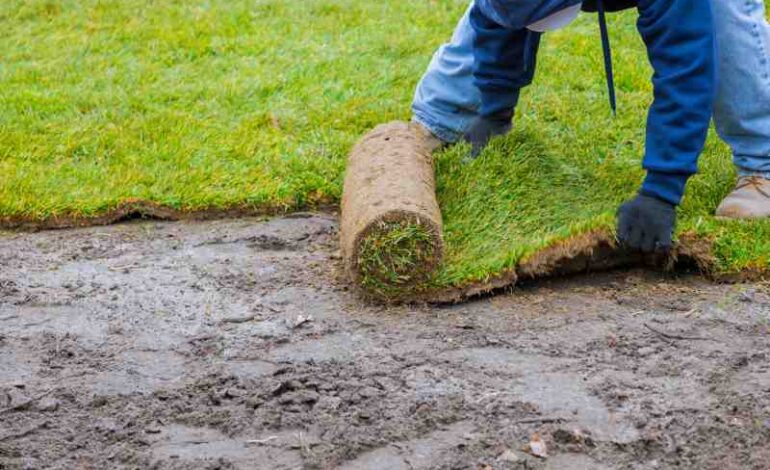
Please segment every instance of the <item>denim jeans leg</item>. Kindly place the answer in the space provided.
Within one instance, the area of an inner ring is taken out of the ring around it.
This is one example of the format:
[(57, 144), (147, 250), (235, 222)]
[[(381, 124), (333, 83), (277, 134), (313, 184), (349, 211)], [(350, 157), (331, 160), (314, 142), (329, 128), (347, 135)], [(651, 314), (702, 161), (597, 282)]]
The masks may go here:
[[(453, 143), (462, 139), (479, 115), (481, 104), (481, 94), (475, 83), (474, 76), (474, 48), (475, 32), (470, 19), (471, 5), (455, 29), (451, 42), (440, 47), (417, 88), (413, 103), (413, 119), (426, 127), (435, 135), (447, 143)], [(519, 45), (523, 47), (512, 47), (510, 51), (517, 51), (507, 56), (511, 84), (515, 82), (517, 90), (508, 90), (518, 98), (518, 91), (530, 84), (534, 78), (541, 33), (523, 29), (508, 31), (509, 39), (513, 45)]]
[(469, 20), (470, 6), (457, 26), (450, 42), (441, 46), (434, 56), (415, 93), (412, 107), (413, 119), (424, 126), (440, 139), (448, 143), (455, 143), (461, 139), (477, 115), (481, 100), (480, 93), (473, 82), (473, 43), (475, 34)]
[(764, 0), (712, 0), (714, 13), (718, 54), (719, 84), (714, 117), (719, 134), (732, 148), (735, 163), (741, 176), (760, 175), (770, 178), (770, 26), (766, 20)]

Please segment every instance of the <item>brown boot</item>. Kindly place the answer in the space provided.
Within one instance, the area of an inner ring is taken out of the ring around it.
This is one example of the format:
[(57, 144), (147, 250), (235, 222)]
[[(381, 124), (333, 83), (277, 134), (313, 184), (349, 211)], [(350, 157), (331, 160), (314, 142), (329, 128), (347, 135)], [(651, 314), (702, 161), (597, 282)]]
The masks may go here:
[(741, 177), (736, 187), (724, 200), (716, 211), (716, 216), (720, 218), (737, 219), (747, 219), (770, 218), (770, 179), (765, 178), (758, 176)]

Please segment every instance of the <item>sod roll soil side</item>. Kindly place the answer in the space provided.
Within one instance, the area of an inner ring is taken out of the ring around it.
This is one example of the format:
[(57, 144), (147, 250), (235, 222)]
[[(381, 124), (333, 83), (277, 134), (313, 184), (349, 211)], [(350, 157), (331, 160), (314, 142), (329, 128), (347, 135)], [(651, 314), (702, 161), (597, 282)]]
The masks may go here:
[(361, 139), (350, 153), (342, 200), (341, 245), (346, 267), (355, 283), (371, 296), (385, 300), (397, 298), (410, 292), (413, 288), (431, 277), (441, 262), (443, 251), (441, 214), (436, 197), (436, 183), (431, 151), (420, 137), (420, 130), (415, 125), (402, 122), (394, 122), (379, 126)]

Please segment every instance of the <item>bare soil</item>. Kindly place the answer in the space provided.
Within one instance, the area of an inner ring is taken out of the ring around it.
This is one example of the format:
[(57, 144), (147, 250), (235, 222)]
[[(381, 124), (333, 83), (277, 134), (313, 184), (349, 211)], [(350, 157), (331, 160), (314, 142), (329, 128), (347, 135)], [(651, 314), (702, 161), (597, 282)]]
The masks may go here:
[[(336, 218), (321, 214), (270, 220), (249, 219), (207, 222), (146, 222), (54, 232), (0, 235), (0, 468), (112, 468), (200, 469), (265, 468), (421, 469), (425, 468), (628, 469), (668, 468), (759, 469), (770, 467), (770, 291), (765, 284), (718, 285), (689, 274), (671, 277), (637, 269), (538, 282), (461, 305), (438, 307), (380, 307), (363, 303), (340, 276)], [(547, 456), (532, 456), (532, 441), (546, 445)]]

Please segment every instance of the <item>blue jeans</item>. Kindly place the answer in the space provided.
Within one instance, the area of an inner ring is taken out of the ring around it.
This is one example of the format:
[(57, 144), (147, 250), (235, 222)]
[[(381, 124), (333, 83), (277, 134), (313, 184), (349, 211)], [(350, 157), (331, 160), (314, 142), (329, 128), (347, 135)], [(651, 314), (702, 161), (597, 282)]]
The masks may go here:
[[(760, 175), (770, 178), (770, 26), (766, 20), (764, 0), (712, 0), (717, 38), (720, 81), (716, 100), (714, 117), (719, 134), (732, 148), (736, 165), (741, 175)], [(450, 42), (442, 46), (434, 56), (427, 71), (417, 88), (412, 107), (414, 120), (422, 124), (443, 141), (453, 143), (460, 140), (477, 117), (481, 99), (480, 94), (473, 82), (473, 46), (474, 32), (469, 20), (469, 9), (460, 21)], [(537, 43), (533, 41), (532, 56), (536, 55)]]

